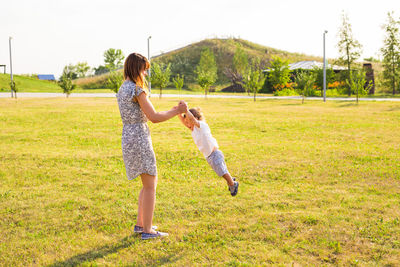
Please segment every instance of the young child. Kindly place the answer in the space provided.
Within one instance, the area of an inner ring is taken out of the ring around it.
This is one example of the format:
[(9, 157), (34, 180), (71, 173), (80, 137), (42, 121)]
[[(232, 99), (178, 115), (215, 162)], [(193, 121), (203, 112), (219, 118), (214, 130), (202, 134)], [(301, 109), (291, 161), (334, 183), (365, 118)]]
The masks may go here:
[(177, 115), (184, 125), (192, 131), (192, 136), (196, 145), (203, 154), (209, 164), (217, 174), (225, 179), (228, 185), (229, 190), (232, 196), (235, 196), (238, 192), (239, 183), (236, 179), (231, 177), (230, 173), (228, 172), (223, 153), (218, 149), (219, 147), (215, 138), (211, 134), (210, 128), (205, 121), (204, 116), (199, 108), (190, 108), (192, 109), (187, 109), (186, 113)]

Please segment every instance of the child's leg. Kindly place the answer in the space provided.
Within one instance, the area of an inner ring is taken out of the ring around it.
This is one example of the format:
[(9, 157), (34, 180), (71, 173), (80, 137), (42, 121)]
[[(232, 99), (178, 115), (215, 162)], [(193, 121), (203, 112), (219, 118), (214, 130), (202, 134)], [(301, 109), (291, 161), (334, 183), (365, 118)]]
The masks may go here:
[(228, 171), (225, 161), (223, 153), (219, 150), (217, 148), (207, 159), (207, 161), (216, 173), (219, 176), (223, 177), (226, 181), (228, 185), (229, 186), (233, 186), (234, 182), (231, 176)]
[(228, 185), (229, 186), (233, 186), (234, 184), (234, 182), (230, 174), (228, 173), (227, 173), (222, 176), (226, 181)]

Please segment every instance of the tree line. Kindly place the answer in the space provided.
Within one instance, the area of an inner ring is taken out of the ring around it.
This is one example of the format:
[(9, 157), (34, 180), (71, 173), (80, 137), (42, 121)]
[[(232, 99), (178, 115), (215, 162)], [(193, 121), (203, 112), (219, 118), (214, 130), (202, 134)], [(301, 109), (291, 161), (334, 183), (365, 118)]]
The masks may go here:
[(109, 73), (107, 81), (108, 85), (113, 91), (117, 92), (123, 81), (123, 74), (118, 69), (122, 68), (125, 57), (121, 49), (110, 48), (103, 53), (104, 61), (104, 65), (101, 65), (96, 68), (91, 69), (87, 63), (88, 62), (79, 62), (75, 65), (71, 64), (65, 66), (61, 75), (58, 82), (59, 85), (63, 90), (67, 97), (76, 88), (76, 84), (71, 81), (78, 78), (84, 78), (93, 70), (95, 75)]
[[(227, 67), (223, 72), (229, 80), (233, 89), (254, 94), (254, 98), (258, 92), (273, 93), (279, 95), (288, 95), (295, 91), (303, 96), (317, 95), (316, 90), (321, 90), (323, 82), (323, 73), (321, 69), (295, 71), (289, 70), (288, 61), (274, 56), (266, 69), (265, 62), (261, 63), (256, 59), (251, 60), (239, 44), (234, 54), (231, 67)], [(328, 68), (326, 77), (329, 88), (340, 88), (341, 92), (350, 95), (355, 94), (358, 101), (358, 96), (367, 94), (372, 86), (371, 82), (366, 80), (366, 71), (357, 64), (362, 51), (362, 46), (354, 37), (348, 16), (343, 11), (341, 24), (338, 34), (339, 39), (337, 46), (340, 56), (335, 63), (346, 67), (345, 71), (335, 74), (333, 70)], [(387, 21), (382, 27), (385, 32), (384, 44), (380, 50), (382, 56), (384, 85), (390, 88), (394, 96), (400, 89), (400, 50), (399, 21), (394, 18), (394, 13), (390, 11), (387, 15)], [(195, 70), (196, 80), (206, 95), (209, 87), (215, 83), (217, 78), (217, 68), (214, 55), (210, 49), (206, 48), (201, 53), (200, 59)], [(156, 74), (152, 82), (156, 87), (165, 88), (171, 75), (171, 64), (151, 63)]]
[[(262, 92), (280, 95), (288, 95), (295, 91), (304, 97), (307, 96), (316, 95), (316, 91), (322, 87), (322, 69), (317, 69), (310, 71), (293, 71), (288, 68), (288, 61), (275, 56), (268, 62), (262, 62), (256, 58), (250, 59), (241, 45), (237, 45), (232, 60), (231, 66), (221, 70), (229, 80), (233, 89), (253, 94), (255, 101), (257, 93)], [(327, 69), (327, 83), (330, 88), (343, 87), (348, 95), (354, 94), (359, 95), (367, 94), (371, 85), (365, 80), (365, 71), (356, 62), (360, 57), (362, 50), (362, 45), (354, 38), (351, 25), (348, 16), (343, 11), (341, 24), (338, 34), (339, 39), (337, 46), (340, 56), (336, 63), (340, 65), (346, 66), (346, 70), (339, 74), (335, 74), (332, 69)], [(394, 19), (394, 13), (390, 11), (387, 15), (387, 21), (382, 27), (385, 32), (384, 44), (380, 50), (382, 57), (384, 85), (391, 88), (393, 95), (400, 90), (400, 51), (399, 20)], [(201, 52), (200, 58), (194, 71), (195, 80), (204, 92), (205, 98), (209, 92), (209, 88), (217, 82), (218, 76), (218, 69), (213, 51), (209, 48), (204, 48)], [(167, 64), (154, 61), (151, 65), (151, 76), (149, 80), (153, 87), (160, 88), (160, 98), (162, 94), (162, 90), (168, 86), (172, 81), (176, 88), (181, 90), (185, 83), (185, 73), (172, 72), (171, 62)], [(121, 50), (111, 48), (104, 52), (104, 64), (92, 70), (96, 75), (109, 72), (108, 81), (108, 86), (116, 92), (122, 83), (122, 73), (116, 70), (122, 67), (124, 56)], [(74, 89), (74, 85), (71, 80), (87, 76), (91, 69), (86, 62), (79, 62), (75, 65), (65, 66), (59, 82), (65, 93)]]

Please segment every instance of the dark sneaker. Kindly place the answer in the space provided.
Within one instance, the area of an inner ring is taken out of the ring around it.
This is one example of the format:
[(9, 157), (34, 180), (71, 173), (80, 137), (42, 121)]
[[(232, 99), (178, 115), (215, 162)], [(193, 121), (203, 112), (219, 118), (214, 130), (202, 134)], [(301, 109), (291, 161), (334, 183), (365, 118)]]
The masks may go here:
[[(136, 225), (134, 227), (134, 233), (139, 233), (137, 234), (143, 233), (143, 227)], [(153, 225), (152, 228), (152, 230), (156, 230), (157, 228), (158, 227)]]
[(168, 236), (168, 233), (158, 232), (158, 230), (155, 234), (149, 233), (142, 233), (142, 240), (146, 240), (150, 239), (166, 237)]
[(234, 185), (233, 186), (229, 186), (229, 190), (231, 194), (231, 196), (236, 196), (238, 192), (239, 183), (237, 182), (235, 178), (233, 178), (234, 182)]

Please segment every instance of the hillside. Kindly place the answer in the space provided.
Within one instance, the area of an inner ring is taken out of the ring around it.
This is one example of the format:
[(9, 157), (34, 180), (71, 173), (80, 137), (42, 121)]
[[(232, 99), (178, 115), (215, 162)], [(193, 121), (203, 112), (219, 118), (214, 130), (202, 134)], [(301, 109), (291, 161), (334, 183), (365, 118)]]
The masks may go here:
[(210, 48), (214, 53), (218, 69), (218, 83), (224, 83), (229, 82), (223, 71), (228, 67), (231, 67), (233, 63), (232, 61), (237, 45), (240, 45), (250, 59), (259, 58), (261, 62), (267, 67), (272, 57), (278, 56), (289, 61), (289, 63), (305, 60), (315, 60), (322, 61), (322, 58), (296, 53), (292, 53), (277, 49), (257, 44), (241, 39), (207, 39), (167, 53), (162, 54), (151, 59), (154, 61), (168, 64), (170, 62), (173, 74), (184, 74), (187, 82), (194, 82), (195, 75), (194, 71), (200, 59), (201, 52), (205, 48)]
[[(214, 53), (218, 69), (218, 84), (225, 84), (229, 82), (228, 78), (224, 74), (225, 69), (232, 66), (232, 61), (237, 45), (241, 45), (242, 49), (247, 53), (249, 59), (259, 58), (264, 65), (268, 67), (271, 57), (278, 56), (289, 61), (289, 63), (304, 60), (315, 60), (322, 61), (320, 57), (310, 56), (298, 53), (291, 53), (281, 50), (257, 44), (241, 39), (208, 39), (153, 57), (152, 61), (160, 63), (171, 64), (172, 75), (181, 74), (185, 74), (185, 83), (195, 83), (195, 76), (194, 71), (200, 59), (201, 52), (205, 48), (210, 48)], [(107, 88), (107, 74), (88, 78), (79, 79), (74, 82), (81, 88)]]
[[(17, 87), (17, 91), (32, 92), (62, 92), (62, 89), (54, 82), (49, 81), (41, 80), (34, 78), (18, 75), (14, 75), (13, 77)], [(0, 74), (0, 92), (10, 91), (10, 85), (9, 87), (10, 79), (10, 74)]]

